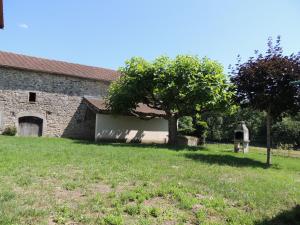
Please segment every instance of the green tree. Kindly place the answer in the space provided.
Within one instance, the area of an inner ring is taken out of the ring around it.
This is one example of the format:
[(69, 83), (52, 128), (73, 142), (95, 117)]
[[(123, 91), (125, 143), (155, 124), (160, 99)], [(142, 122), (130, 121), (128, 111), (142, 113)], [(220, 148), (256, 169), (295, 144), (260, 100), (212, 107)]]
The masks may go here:
[(192, 116), (201, 115), (203, 112), (215, 109), (226, 109), (231, 100), (233, 94), (229, 90), (230, 87), (223, 72), (223, 68), (218, 62), (205, 58), (201, 59), (195, 56), (180, 55), (173, 59), (163, 56), (158, 58), (152, 62), (148, 62), (142, 58), (134, 57), (127, 61), (124, 67), (120, 68), (121, 77), (110, 86), (108, 97), (108, 104), (112, 111), (118, 113), (129, 113), (141, 118), (151, 118), (156, 116), (153, 114), (142, 114), (135, 111), (138, 104), (143, 103), (151, 108), (164, 111), (169, 125), (169, 144), (176, 144), (177, 130), (177, 123), (178, 119), (184, 116)]
[(300, 90), (297, 85), (292, 84), (300, 78), (300, 55), (295, 55), (285, 56), (280, 45), (280, 38), (279, 36), (274, 47), (271, 39), (269, 39), (266, 55), (259, 54), (255, 57), (251, 57), (248, 61), (242, 64), (238, 62), (237, 66), (233, 72), (232, 82), (236, 85), (237, 97), (237, 101), (243, 106), (266, 112), (267, 136), (267, 164), (271, 165), (271, 131), (272, 121), (280, 118), (284, 112), (291, 113), (299, 111), (300, 105)]
[(222, 136), (222, 141), (228, 142), (232, 142), (233, 141), (234, 131), (236, 127), (241, 121), (245, 121), (247, 126), (249, 130), (250, 139), (251, 143), (254, 143), (259, 144), (264, 143), (265, 137), (266, 137), (264, 133), (265, 129), (265, 124), (264, 122), (265, 118), (264, 113), (259, 111), (248, 108), (238, 108), (236, 112), (232, 114), (228, 114), (224, 113), (222, 114), (223, 118), (223, 124), (221, 128)]
[(208, 127), (207, 123), (199, 118), (188, 116), (184, 116), (178, 119), (178, 130), (180, 133), (181, 134), (186, 135), (190, 135), (198, 137), (201, 144), (205, 144), (207, 135)]
[(300, 119), (297, 120), (297, 117), (293, 118), (294, 117), (286, 117), (281, 120), (283, 121), (278, 122), (272, 126), (272, 136), (274, 144), (278, 147), (286, 146), (289, 148), (299, 149), (300, 147)]
[(195, 128), (193, 122), (193, 118), (190, 116), (184, 116), (180, 118), (179, 117), (178, 124), (178, 131), (185, 135), (193, 135), (194, 131), (195, 133)]
[(211, 141), (221, 141), (223, 136), (222, 128), (224, 124), (223, 119), (223, 117), (224, 113), (216, 112), (210, 112), (208, 113), (204, 113), (202, 116), (203, 120), (207, 122), (208, 127), (207, 134), (207, 139)]

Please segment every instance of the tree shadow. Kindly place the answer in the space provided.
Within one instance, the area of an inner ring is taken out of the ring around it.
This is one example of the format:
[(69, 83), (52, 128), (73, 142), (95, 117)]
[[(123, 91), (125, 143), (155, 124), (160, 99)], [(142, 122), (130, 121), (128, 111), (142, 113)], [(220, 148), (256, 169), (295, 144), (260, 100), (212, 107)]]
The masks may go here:
[(295, 207), (290, 210), (283, 211), (283, 212), (279, 214), (275, 217), (271, 219), (266, 219), (262, 221), (255, 222), (255, 225), (300, 225), (300, 205), (296, 205)]
[(196, 161), (200, 161), (208, 164), (212, 164), (225, 165), (236, 167), (253, 167), (268, 168), (268, 166), (264, 163), (253, 159), (247, 158), (243, 158), (237, 157), (230, 155), (210, 154), (202, 154), (198, 152), (199, 153), (188, 153), (184, 154), (184, 156), (190, 159), (192, 159)]
[(83, 140), (73, 139), (73, 142), (77, 144), (95, 145), (98, 146), (108, 146), (124, 148), (132, 147), (136, 148), (159, 149), (166, 149), (174, 151), (181, 151), (185, 150), (190, 151), (197, 151), (199, 150), (204, 151), (209, 150), (204, 146), (191, 147), (189, 146), (173, 146), (166, 144), (151, 144), (139, 143), (138, 141), (134, 140), (130, 143), (125, 143), (125, 141), (120, 143), (120, 140), (108, 140), (106, 141), (104, 140), (96, 142), (95, 141)]

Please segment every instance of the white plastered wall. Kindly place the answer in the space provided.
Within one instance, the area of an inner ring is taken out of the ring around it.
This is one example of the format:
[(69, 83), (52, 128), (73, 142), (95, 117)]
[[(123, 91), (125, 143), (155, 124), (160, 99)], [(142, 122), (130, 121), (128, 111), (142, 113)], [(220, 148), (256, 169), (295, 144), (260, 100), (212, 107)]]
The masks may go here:
[(168, 139), (168, 123), (166, 119), (160, 118), (156, 118), (149, 120), (143, 120), (136, 118), (132, 116), (120, 116), (101, 114), (97, 114), (96, 119), (95, 140), (98, 141), (104, 140), (113, 141), (138, 142), (145, 143), (167, 143)]

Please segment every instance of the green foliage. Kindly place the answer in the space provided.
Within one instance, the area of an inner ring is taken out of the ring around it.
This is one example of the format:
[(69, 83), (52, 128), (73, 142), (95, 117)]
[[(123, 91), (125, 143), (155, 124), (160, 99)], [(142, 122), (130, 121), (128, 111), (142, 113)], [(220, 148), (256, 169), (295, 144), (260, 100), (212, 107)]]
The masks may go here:
[(223, 122), (223, 118), (221, 113), (216, 113), (212, 112), (210, 113), (205, 113), (202, 118), (207, 122), (208, 129), (207, 134), (207, 138), (208, 140), (221, 141), (222, 139), (222, 135), (223, 135), (222, 131)]
[[(235, 128), (240, 121), (245, 121), (247, 126), (249, 130), (250, 138), (251, 143), (261, 145), (265, 144), (266, 135), (265, 114), (266, 113), (253, 110), (249, 108), (241, 108), (232, 114), (222, 113), (209, 113), (205, 114), (202, 118), (208, 122), (207, 140), (215, 142), (232, 142)], [(275, 123), (272, 127), (272, 133), (273, 147), (276, 147), (286, 149), (288, 148), (299, 149), (300, 135), (299, 136), (300, 128), (299, 129), (300, 118), (299, 114), (294, 117), (288, 116), (283, 117), (281, 122)]]
[(15, 136), (17, 132), (17, 130), (15, 126), (9, 126), (7, 127), (6, 127), (2, 133), (2, 135), (11, 136)]
[(141, 208), (139, 204), (134, 204), (126, 206), (125, 210), (124, 211), (130, 215), (139, 215), (141, 211)]
[(185, 117), (181, 117), (178, 121), (178, 131), (182, 133), (187, 135), (192, 134), (195, 130), (193, 123), (193, 121), (192, 117), (188, 116), (183, 116)]
[(175, 114), (179, 117), (184, 116), (193, 115), (204, 110), (212, 109), (217, 106), (220, 107), (226, 105), (232, 96), (232, 93), (228, 91), (229, 85), (226, 80), (222, 67), (218, 62), (205, 58), (201, 59), (195, 56), (180, 55), (173, 59), (163, 56), (158, 58), (152, 62), (148, 62), (142, 58), (134, 57), (127, 61), (124, 67), (120, 68), (122, 75), (119, 79), (110, 86), (108, 99), (111, 110), (119, 112), (133, 112), (138, 103), (144, 103), (153, 108), (163, 110), (169, 114)]
[(300, 55), (293, 54), (289, 56), (283, 55), (283, 51), (280, 45), (280, 37), (279, 35), (274, 46), (273, 41), (269, 37), (268, 45), (268, 49), (265, 55), (259, 54), (257, 53), (256, 57), (252, 57), (244, 63), (238, 62), (237, 66), (233, 71), (233, 76), (231, 79), (235, 85), (237, 93), (237, 100), (242, 106), (251, 107), (260, 111), (264, 111), (266, 112), (275, 119), (285, 112), (298, 112), (300, 109), (300, 90), (299, 85), (292, 84), (300, 78)]
[(276, 123), (272, 128), (273, 141), (275, 145), (279, 146), (277, 147), (284, 146), (289, 146), (292, 148), (300, 148), (300, 120), (298, 121), (292, 120), (292, 118), (289, 117), (285, 118), (280, 122)]
[(63, 186), (65, 189), (70, 191), (75, 190), (77, 186), (76, 182), (72, 181), (70, 182), (66, 182)]
[(230, 113), (226, 112), (222, 113), (218, 112), (211, 112), (203, 113), (201, 118), (197, 120), (195, 124), (190, 124), (191, 118), (188, 120), (179, 120), (180, 128), (185, 126), (189, 128), (189, 130), (194, 129), (193, 134), (199, 137), (206, 137), (208, 141), (219, 142), (231, 142), (233, 139), (234, 131), (237, 125), (241, 121), (246, 121), (247, 126), (250, 131), (250, 138), (252, 143), (261, 143), (264, 139), (264, 133), (265, 126), (264, 122), (265, 118), (263, 113), (253, 110), (245, 108), (244, 109), (238, 108)]
[(159, 208), (153, 207), (151, 207), (149, 211), (149, 214), (153, 217), (157, 218), (160, 214), (160, 212)]
[(120, 215), (115, 215), (112, 214), (105, 216), (101, 222), (101, 224), (106, 225), (122, 225), (124, 224), (123, 219)]
[[(208, 118), (212, 118), (210, 120), (211, 123), (214, 122), (218, 124), (212, 124), (208, 129), (208, 140), (215, 141), (232, 142), (235, 128), (236, 129), (237, 124), (241, 121), (245, 121), (249, 131), (251, 143), (261, 144), (265, 142), (265, 116), (263, 112), (261, 112), (247, 108), (239, 108), (235, 113), (231, 114), (224, 113), (222, 114), (208, 114), (204, 117)], [(219, 134), (222, 138), (216, 139), (214, 135), (215, 133)], [(219, 116), (223, 119), (218, 119)], [(213, 117), (218, 117), (214, 119)]]
[(208, 126), (207, 122), (200, 120), (196, 120), (194, 127), (195, 125), (195, 132), (194, 132), (196, 136), (202, 138), (202, 140), (204, 143), (207, 136)]
[(109, 87), (108, 100), (109, 106), (113, 112), (120, 113), (128, 113), (140, 117), (151, 117), (156, 116), (151, 113), (140, 113), (135, 110), (139, 103), (143, 103), (154, 109), (165, 111), (167, 119), (174, 118), (175, 125), (177, 119), (184, 116), (190, 116), (194, 117), (206, 111), (215, 110), (224, 110), (229, 108), (233, 94), (230, 90), (231, 86), (227, 81), (223, 71), (223, 67), (218, 62), (205, 58), (201, 59), (195, 56), (183, 55), (179, 55), (174, 60), (164, 56), (159, 57), (152, 62), (148, 62), (142, 58), (134, 57), (126, 61), (125, 66), (120, 69), (122, 76)]
[(73, 216), (71, 210), (67, 205), (61, 205), (56, 208), (56, 214), (53, 220), (55, 223), (60, 224), (65, 224), (71, 216), (72, 218)]
[(201, 118), (197, 118), (193, 119), (193, 118), (189, 116), (185, 116), (180, 118), (179, 119), (178, 128), (180, 134), (187, 135), (195, 136), (199, 138), (200, 142), (200, 144), (204, 144), (206, 139), (208, 127), (207, 122), (201, 120)]
[(265, 120), (265, 113), (254, 110), (250, 108), (240, 108), (240, 109), (236, 111), (237, 112), (231, 115), (225, 115), (224, 119), (224, 123), (223, 127), (224, 135), (228, 141), (232, 141), (233, 137), (233, 133), (236, 128), (237, 124), (241, 121), (245, 121), (247, 126), (249, 130), (249, 132), (251, 143), (265, 143), (266, 134), (265, 129), (266, 129)]
[(300, 54), (292, 54), (288, 56), (283, 55), (283, 51), (280, 45), (281, 38), (279, 35), (274, 46), (273, 41), (269, 37), (268, 45), (268, 49), (265, 55), (259, 54), (257, 51), (256, 57), (251, 57), (246, 62), (241, 64), (240, 61), (236, 64), (236, 67), (233, 71), (233, 76), (230, 80), (235, 84), (236, 90), (236, 101), (242, 106), (258, 110), (262, 112), (266, 112), (266, 135), (267, 159), (266, 164), (271, 165), (271, 134), (272, 120), (276, 120), (280, 118), (284, 112), (293, 114), (300, 111), (300, 86), (294, 83), (300, 78)]

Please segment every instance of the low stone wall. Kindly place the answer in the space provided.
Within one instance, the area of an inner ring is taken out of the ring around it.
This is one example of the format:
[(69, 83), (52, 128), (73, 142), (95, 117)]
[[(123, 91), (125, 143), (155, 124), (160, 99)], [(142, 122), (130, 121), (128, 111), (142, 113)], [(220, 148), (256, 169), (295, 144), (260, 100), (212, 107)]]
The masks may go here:
[(177, 137), (177, 144), (181, 146), (189, 146), (194, 147), (198, 145), (199, 143), (199, 138), (191, 136), (183, 136), (181, 135)]

